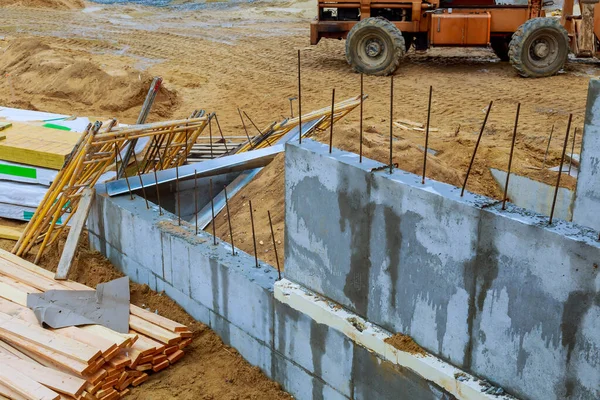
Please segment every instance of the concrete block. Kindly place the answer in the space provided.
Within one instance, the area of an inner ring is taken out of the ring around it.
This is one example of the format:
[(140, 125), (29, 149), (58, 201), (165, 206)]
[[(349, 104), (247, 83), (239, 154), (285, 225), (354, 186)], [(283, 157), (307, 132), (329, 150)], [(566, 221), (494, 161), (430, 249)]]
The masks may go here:
[(314, 376), (304, 369), (276, 352), (273, 352), (273, 374), (272, 378), (281, 384), (286, 391), (293, 395), (296, 400), (344, 400), (349, 398), (338, 392), (322, 381)]
[[(190, 284), (190, 273), (191, 263), (189, 246), (191, 247), (190, 243), (167, 232), (163, 232), (161, 236), (163, 243), (170, 243), (164, 248), (163, 259), (164, 259), (165, 281), (169, 282), (177, 289), (189, 297), (191, 295)], [(169, 280), (169, 272), (166, 271), (170, 271), (170, 275), (171, 280)]]
[(591, 79), (589, 85), (584, 130), (583, 134), (581, 155), (579, 172), (573, 212), (573, 222), (592, 228), (596, 231), (600, 231), (600, 191), (600, 80), (596, 79)]
[(164, 287), (165, 294), (172, 299), (179, 305), (189, 314), (195, 319), (205, 324), (210, 325), (210, 310), (203, 305), (195, 301), (187, 295), (178, 290), (172, 286), (165, 282), (160, 284)]
[(356, 346), (354, 352), (353, 374), (354, 400), (370, 400), (374, 399), (383, 400), (411, 399), (428, 400), (455, 400), (455, 397), (437, 387), (408, 369), (383, 361), (379, 358), (360, 346)]
[(250, 364), (257, 366), (268, 376), (272, 376), (272, 347), (266, 343), (255, 338), (222, 317), (210, 311), (210, 327), (220, 336), (224, 343), (235, 348)]
[(346, 396), (351, 397), (352, 360), (353, 356), (353, 342), (342, 333), (323, 324), (318, 323), (308, 316), (276, 300), (275, 305), (275, 320), (274, 349), (288, 359), (294, 362), (329, 385), (334, 389)]

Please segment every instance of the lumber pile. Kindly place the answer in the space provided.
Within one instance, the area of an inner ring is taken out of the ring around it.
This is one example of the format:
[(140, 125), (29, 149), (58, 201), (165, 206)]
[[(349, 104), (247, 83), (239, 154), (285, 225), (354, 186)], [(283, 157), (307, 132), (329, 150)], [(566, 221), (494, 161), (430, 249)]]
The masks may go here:
[(128, 334), (119, 333), (99, 325), (53, 329), (46, 329), (40, 326), (32, 310), (26, 307), (27, 293), (40, 293), (50, 289), (64, 290), (91, 290), (87, 286), (71, 281), (54, 281), (52, 273), (0, 249), (0, 398), (35, 400), (39, 399), (50, 400), (61, 399), (116, 400), (128, 395), (130, 387), (138, 386), (148, 379), (149, 374), (161, 371), (181, 359), (184, 354), (184, 348), (191, 343), (192, 332), (185, 326), (131, 304), (130, 306), (130, 330)]

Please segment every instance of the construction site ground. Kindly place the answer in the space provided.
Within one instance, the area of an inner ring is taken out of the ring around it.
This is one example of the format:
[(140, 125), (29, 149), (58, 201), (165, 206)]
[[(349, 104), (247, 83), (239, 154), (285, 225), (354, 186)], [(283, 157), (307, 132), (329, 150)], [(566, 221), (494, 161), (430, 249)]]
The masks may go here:
[[(103, 4), (66, 0), (1, 0), (0, 35), (0, 105), (86, 116), (103, 120), (114, 117), (126, 123), (134, 123), (152, 76), (161, 75), (166, 83), (148, 120), (185, 117), (198, 108), (216, 112), (225, 135), (245, 135), (236, 108), (244, 110), (261, 128), (290, 115), (289, 97), (297, 95), (296, 49), (302, 49), (302, 107), (305, 112), (330, 105), (332, 88), (336, 88), (336, 100), (358, 95), (360, 75), (352, 72), (344, 59), (344, 41), (324, 40), (317, 46), (309, 46), (309, 23), (316, 13), (314, 2), (195, 3), (178, 1), (171, 7), (151, 7), (131, 3)], [(574, 153), (579, 152), (588, 81), (598, 70), (595, 61), (571, 61), (560, 75), (543, 79), (521, 79), (508, 63), (500, 63), (489, 49), (434, 49), (422, 55), (411, 50), (395, 75), (394, 120), (405, 119), (425, 123), (429, 85), (433, 86), (430, 147), (438, 152), (429, 156), (427, 177), (461, 186), (488, 103), (494, 103), (467, 189), (499, 199), (502, 194), (489, 172), (489, 167), (506, 169), (517, 103), (522, 103), (512, 172), (554, 184), (557, 174), (541, 170), (551, 126), (556, 125), (547, 165), (558, 165), (569, 113), (574, 113), (573, 125), (579, 129)], [(201, 324), (193, 324), (198, 336), (185, 360), (134, 392), (132, 398), (157, 399), (169, 395), (192, 399), (285, 398), (285, 394), (247, 363), (232, 349), (223, 346), (215, 334)], [(253, 200), (259, 257), (275, 266), (266, 210), (272, 213), (280, 261), (283, 266), (284, 175), (281, 155), (230, 201), (230, 210), (236, 246), (253, 255), (248, 200)], [(389, 151), (389, 77), (365, 77), (365, 91), (369, 96), (364, 108), (364, 156), (387, 163)], [(405, 170), (421, 174), (424, 137), (423, 132), (394, 128), (394, 161)], [(118, 275), (101, 256), (83, 250), (76, 266), (82, 282), (94, 285), (89, 279), (107, 280)], [(132, 302), (167, 311), (170, 318), (190, 325), (191, 318), (164, 297), (133, 285)], [(359, 109), (334, 126), (333, 146), (359, 152)], [(217, 236), (230, 240), (225, 212), (216, 219)], [(562, 185), (573, 188), (576, 180), (564, 175)], [(329, 131), (317, 134), (317, 140), (329, 141)], [(44, 266), (57, 264), (50, 256), (44, 256)], [(10, 248), (10, 242), (1, 241), (2, 248)]]

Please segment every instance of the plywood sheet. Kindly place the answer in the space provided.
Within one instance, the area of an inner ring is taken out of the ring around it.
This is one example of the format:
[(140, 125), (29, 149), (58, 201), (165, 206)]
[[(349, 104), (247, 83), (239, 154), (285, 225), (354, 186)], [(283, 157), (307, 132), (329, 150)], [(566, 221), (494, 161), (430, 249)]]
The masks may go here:
[(28, 124), (14, 122), (13, 126), (2, 131), (6, 138), (0, 142), (0, 159), (8, 161), (54, 169), (61, 169), (67, 156), (72, 150), (81, 135), (80, 133), (66, 131)]

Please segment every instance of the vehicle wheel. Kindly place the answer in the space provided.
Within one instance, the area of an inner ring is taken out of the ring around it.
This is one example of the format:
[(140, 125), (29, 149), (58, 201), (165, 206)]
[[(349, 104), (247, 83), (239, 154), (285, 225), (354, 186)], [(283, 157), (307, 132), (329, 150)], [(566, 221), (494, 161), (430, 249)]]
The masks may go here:
[(365, 19), (359, 22), (352, 28), (348, 34), (346, 42), (346, 59), (353, 69), (357, 72), (373, 75), (388, 75), (394, 72), (399, 65), (401, 57), (405, 54), (406, 48), (404, 37), (398, 28), (388, 20), (378, 17)]
[(510, 40), (503, 37), (498, 38), (492, 38), (490, 42), (491, 47), (495, 54), (501, 61), (505, 62), (510, 60), (509, 53), (509, 44)]
[(544, 77), (553, 75), (563, 68), (566, 62), (569, 51), (569, 44), (568, 33), (560, 23), (558, 19), (550, 18), (534, 18), (521, 25), (518, 30), (514, 33), (509, 46), (509, 55), (511, 63), (520, 75), (524, 77)]

